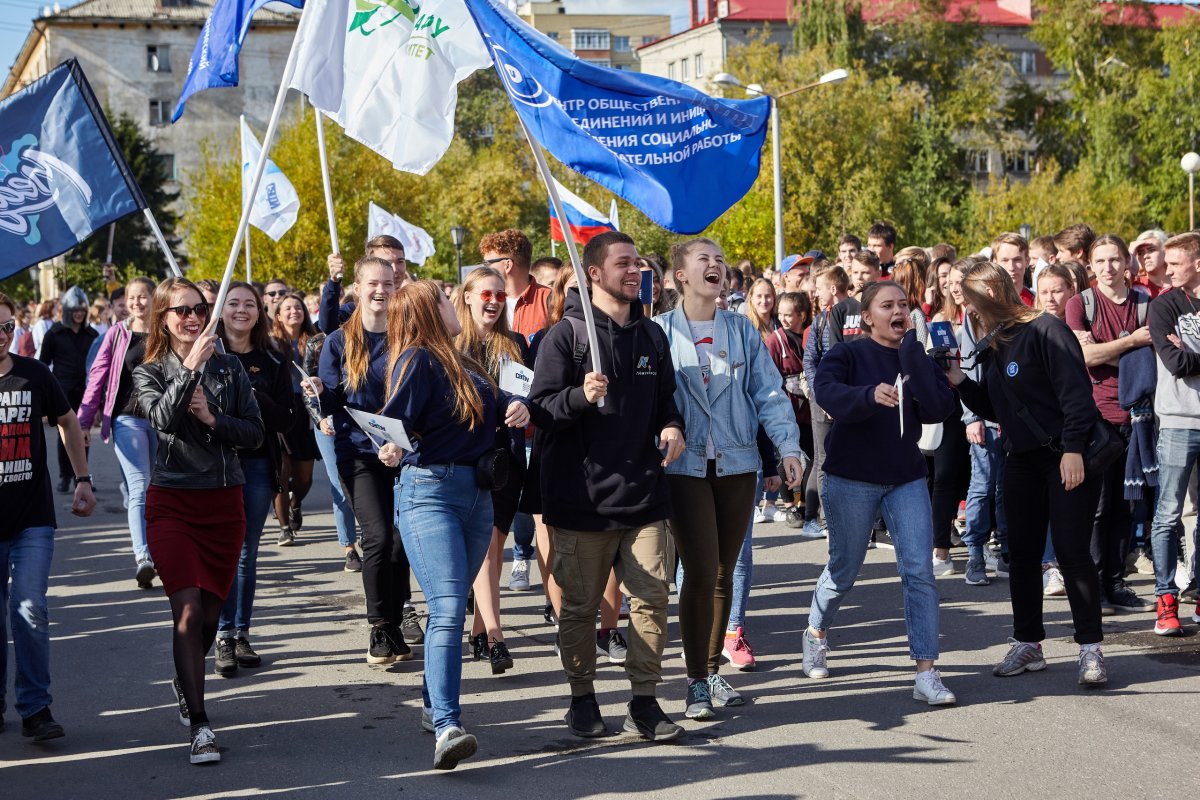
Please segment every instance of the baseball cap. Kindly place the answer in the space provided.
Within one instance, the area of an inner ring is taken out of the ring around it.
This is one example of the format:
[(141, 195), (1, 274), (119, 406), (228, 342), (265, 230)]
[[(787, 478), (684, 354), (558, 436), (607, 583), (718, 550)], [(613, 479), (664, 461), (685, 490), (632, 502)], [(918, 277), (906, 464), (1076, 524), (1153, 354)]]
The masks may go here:
[(811, 265), (816, 260), (825, 258), (823, 252), (816, 250), (809, 250), (803, 256), (795, 254), (785, 257), (780, 266), (780, 273), (786, 273), (793, 267), (798, 266)]
[(1142, 232), (1139, 236), (1131, 245), (1129, 249), (1131, 254), (1136, 254), (1138, 250), (1144, 246), (1153, 244), (1157, 247), (1161, 247), (1166, 242), (1168, 237), (1164, 231), (1153, 229)]

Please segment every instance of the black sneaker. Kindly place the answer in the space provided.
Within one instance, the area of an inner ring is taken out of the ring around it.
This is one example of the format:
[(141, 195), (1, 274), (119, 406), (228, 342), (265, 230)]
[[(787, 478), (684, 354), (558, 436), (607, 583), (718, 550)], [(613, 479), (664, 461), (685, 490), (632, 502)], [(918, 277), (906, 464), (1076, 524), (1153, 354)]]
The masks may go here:
[(298, 504), (289, 508), (289, 525), (293, 530), (297, 532), (301, 530), (303, 522), (303, 514), (301, 506)]
[(61, 477), (58, 481), (56, 487), (58, 493), (63, 494), (67, 494), (71, 493), (71, 477)]
[(65, 732), (62, 726), (53, 719), (48, 705), (29, 717), (22, 720), (22, 736), (32, 738), (36, 743), (64, 737)]
[(283, 547), (292, 546), (295, 544), (295, 534), (292, 528), (285, 526), (281, 528), (279, 536), (277, 540), (277, 546)]
[(594, 738), (607, 735), (608, 731), (603, 719), (594, 692), (581, 696), (572, 698), (570, 707), (566, 714), (564, 719), (571, 733), (577, 736), (585, 738)]
[(391, 645), (391, 649), (396, 661), (407, 661), (413, 658), (412, 650), (406, 643), (400, 628), (394, 624), (390, 623), (386, 627), (387, 636)]
[(683, 728), (671, 722), (653, 697), (638, 697), (629, 703), (627, 716), (622, 727), (627, 732), (636, 733), (651, 741), (660, 742), (675, 740), (683, 733)]
[(478, 661), (490, 657), (490, 652), (486, 633), (481, 633), (470, 637), (472, 652), (472, 659)]
[(543, 610), (543, 616), (546, 623), (550, 625), (554, 625), (557, 629), (558, 623), (558, 619), (554, 612), (553, 605), (550, 603), (546, 603)]
[(369, 645), (366, 660), (368, 664), (385, 665), (393, 664), (397, 658), (392, 648), (392, 643), (384, 625), (376, 625), (371, 628), (369, 635)]
[(354, 573), (362, 573), (362, 562), (357, 550), (352, 549), (346, 553), (345, 560), (344, 571)]
[(215, 673), (223, 677), (231, 677), (236, 674), (238, 667), (234, 638), (217, 638), (215, 645)]
[(235, 650), (236, 662), (238, 666), (251, 668), (260, 666), (262, 663), (262, 659), (252, 648), (247, 638), (243, 636), (238, 636), (235, 640)]
[(513, 667), (514, 663), (505, 643), (503, 642), (492, 641), (490, 644), (490, 658), (492, 675), (501, 674)]
[(406, 604), (403, 608), (400, 628), (404, 641), (411, 645), (423, 644), (425, 634), (420, 624), (419, 616), (414, 606)]
[(1128, 585), (1122, 582), (1117, 584), (1105, 593), (1104, 608), (1112, 612), (1143, 612), (1155, 610), (1155, 604), (1138, 596)]

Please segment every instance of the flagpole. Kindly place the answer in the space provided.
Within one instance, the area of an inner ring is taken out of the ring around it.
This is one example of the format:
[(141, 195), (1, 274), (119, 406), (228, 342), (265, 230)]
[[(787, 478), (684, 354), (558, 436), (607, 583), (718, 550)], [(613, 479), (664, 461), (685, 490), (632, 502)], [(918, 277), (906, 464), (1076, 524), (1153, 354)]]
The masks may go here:
[[(217, 298), (214, 304), (212, 330), (221, 316), (221, 311), (226, 298), (249, 222), (249, 218), (254, 200), (257, 196), (289, 88), (296, 69), (298, 53), (297, 43), (298, 39), (294, 37), (283, 73), (275, 102), (263, 140), (250, 188), (244, 195), (240, 220), (225, 268)], [(301, 18), (305, 12), (306, 9), (301, 11)]]
[(321, 110), (314, 107), (315, 120), (320, 163), (329, 232), (331, 243), (331, 252), (336, 255), (340, 255), (340, 250), (332, 194), (331, 181), (327, 153), (326, 143)]
[(246, 283), (252, 283), (251, 241), (251, 237), (248, 230), (245, 239), (246, 274)]
[(105, 264), (111, 264), (115, 234), (115, 223), (110, 223), (108, 232)]
[[(562, 228), (566, 246), (576, 276), (583, 309), (593, 372), (602, 373), (598, 341), (587, 278), (569, 224), (562, 224)], [(540, 173), (548, 192), (558, 218), (565, 223), (567, 219), (563, 205), (553, 178), (541, 148), (533, 138), (523, 119), (518, 113), (517, 117), (535, 158)], [(604, 398), (600, 398), (597, 403), (598, 407), (604, 407)]]
[(177, 263), (176, 259), (171, 251), (159, 226), (150, 208), (146, 207), (143, 211), (151, 229), (168, 263), (169, 268), (175, 277), (182, 278), (183, 274)]

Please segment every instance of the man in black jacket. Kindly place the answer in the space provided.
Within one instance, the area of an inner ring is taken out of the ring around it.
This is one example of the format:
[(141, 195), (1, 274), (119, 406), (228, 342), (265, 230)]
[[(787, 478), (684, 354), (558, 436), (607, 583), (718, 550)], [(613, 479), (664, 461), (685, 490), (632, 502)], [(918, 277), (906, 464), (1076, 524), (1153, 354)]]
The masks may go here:
[(591, 288), (602, 372), (591, 372), (582, 303), (577, 289), (568, 294), (564, 316), (541, 343), (531, 395), (538, 423), (544, 520), (555, 529), (554, 575), (562, 590), (559, 633), (563, 663), (573, 698), (565, 720), (573, 734), (592, 738), (607, 733), (594, 692), (596, 648), (594, 631), (595, 619), (610, 571), (614, 569), (631, 601), (629, 649), (626, 664), (633, 696), (623, 728), (657, 742), (676, 738), (683, 730), (667, 718), (655, 700), (655, 687), (661, 680), (661, 660), (667, 626), (671, 549), (665, 523), (672, 511), (664, 467), (684, 451), (683, 420), (674, 402), (675, 377), (664, 332), (644, 315), (639, 301), (640, 271), (634, 241), (624, 233), (608, 232), (591, 239), (582, 256)]
[[(86, 388), (88, 375), (87, 358), (90, 349), (98, 334), (87, 322), (88, 302), (86, 293), (79, 286), (69, 288), (62, 300), (62, 319), (47, 332), (43, 340), (39, 360), (49, 366), (68, 399), (72, 410), (78, 412)], [(59, 493), (69, 493), (74, 474), (64, 443), (60, 437), (58, 443), (59, 480), (56, 488)], [(85, 432), (85, 443), (89, 440)]]

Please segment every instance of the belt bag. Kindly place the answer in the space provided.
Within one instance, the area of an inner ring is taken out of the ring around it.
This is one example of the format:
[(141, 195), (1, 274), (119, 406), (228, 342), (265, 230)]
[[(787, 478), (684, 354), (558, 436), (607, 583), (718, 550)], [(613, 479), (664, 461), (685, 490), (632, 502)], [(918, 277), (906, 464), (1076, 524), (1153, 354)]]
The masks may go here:
[(511, 471), (511, 458), (508, 448), (508, 434), (506, 428), (498, 428), (494, 447), (485, 452), (477, 461), (475, 469), (476, 484), (481, 489), (495, 492), (503, 489), (508, 485)]
[[(1089, 433), (1087, 442), (1082, 456), (1087, 477), (1102, 475), (1113, 463), (1125, 453), (1126, 441), (1116, 426), (1098, 415)], [(1016, 409), (1018, 416), (1034, 436), (1045, 446), (1056, 452), (1062, 452), (1061, 442), (1048, 435), (1011, 388), (1003, 381), (999, 384), (1011, 403)]]

